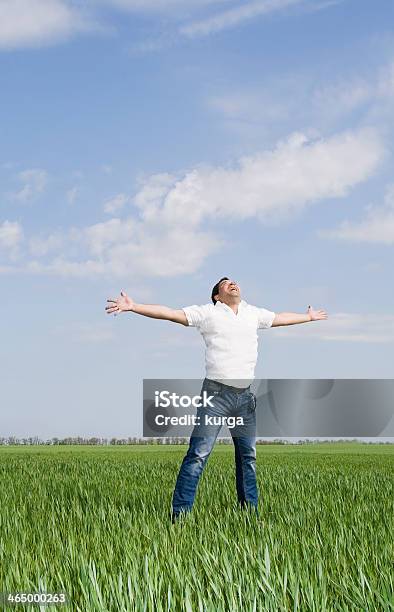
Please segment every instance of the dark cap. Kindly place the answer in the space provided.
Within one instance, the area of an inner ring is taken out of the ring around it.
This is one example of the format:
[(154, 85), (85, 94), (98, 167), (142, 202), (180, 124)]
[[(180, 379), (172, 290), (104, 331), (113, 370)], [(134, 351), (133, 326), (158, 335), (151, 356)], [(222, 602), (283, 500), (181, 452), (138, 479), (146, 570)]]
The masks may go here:
[(212, 301), (216, 306), (216, 302), (214, 298), (215, 295), (218, 294), (219, 290), (219, 285), (221, 281), (225, 280), (229, 280), (229, 277), (223, 277), (216, 283), (212, 290), (211, 297)]

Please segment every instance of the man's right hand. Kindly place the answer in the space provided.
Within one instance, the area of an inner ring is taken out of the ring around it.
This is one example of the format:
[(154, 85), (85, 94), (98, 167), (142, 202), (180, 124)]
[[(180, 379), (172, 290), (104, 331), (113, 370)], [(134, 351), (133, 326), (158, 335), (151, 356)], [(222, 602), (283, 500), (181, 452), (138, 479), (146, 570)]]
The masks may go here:
[(134, 302), (124, 291), (121, 291), (119, 299), (106, 299), (110, 304), (106, 306), (105, 310), (107, 311), (107, 314), (114, 314), (115, 316), (119, 313), (133, 310)]
[(115, 316), (119, 313), (126, 311), (131, 311), (152, 318), (166, 320), (182, 324), (183, 325), (188, 326), (188, 320), (182, 308), (177, 310), (161, 305), (137, 304), (123, 291), (121, 291), (120, 298), (106, 300), (111, 304), (106, 307), (107, 314), (113, 313)]

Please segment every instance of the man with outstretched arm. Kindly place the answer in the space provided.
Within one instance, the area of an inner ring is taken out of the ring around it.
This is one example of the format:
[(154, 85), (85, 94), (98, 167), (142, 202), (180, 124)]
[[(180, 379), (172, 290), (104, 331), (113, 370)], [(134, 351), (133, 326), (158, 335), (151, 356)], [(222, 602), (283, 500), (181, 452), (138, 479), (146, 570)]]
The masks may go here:
[[(212, 303), (175, 309), (160, 305), (136, 304), (123, 290), (118, 299), (109, 299), (106, 311), (115, 315), (127, 311), (158, 319), (162, 319), (198, 328), (206, 344), (205, 358), (206, 372), (201, 392), (205, 391), (212, 397), (212, 406), (198, 408), (196, 416), (242, 417), (244, 427), (230, 429), (235, 449), (236, 482), (237, 498), (242, 508), (253, 507), (257, 512), (258, 498), (255, 464), (256, 460), (256, 397), (250, 390), (258, 354), (258, 329), (298, 324), (327, 319), (327, 313), (323, 310), (315, 310), (310, 306), (305, 314), (289, 312), (276, 313), (267, 309), (251, 305), (242, 299), (239, 284), (224, 276), (213, 287), (211, 297)], [(220, 424), (215, 424), (206, 429), (195, 427), (191, 436), (188, 450), (183, 460), (176, 483), (172, 501), (172, 521), (176, 521), (181, 513), (191, 511), (200, 477), (221, 428)]]

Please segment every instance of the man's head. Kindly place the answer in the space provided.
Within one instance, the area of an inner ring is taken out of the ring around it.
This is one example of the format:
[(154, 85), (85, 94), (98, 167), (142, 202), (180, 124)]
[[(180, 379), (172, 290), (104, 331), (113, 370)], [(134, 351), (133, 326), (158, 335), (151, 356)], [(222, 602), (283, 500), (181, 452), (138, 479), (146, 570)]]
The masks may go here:
[(239, 303), (241, 300), (240, 288), (238, 284), (234, 281), (226, 277), (222, 277), (215, 285), (212, 290), (211, 297), (212, 301), (216, 306), (216, 302), (219, 301), (229, 304), (230, 303)]

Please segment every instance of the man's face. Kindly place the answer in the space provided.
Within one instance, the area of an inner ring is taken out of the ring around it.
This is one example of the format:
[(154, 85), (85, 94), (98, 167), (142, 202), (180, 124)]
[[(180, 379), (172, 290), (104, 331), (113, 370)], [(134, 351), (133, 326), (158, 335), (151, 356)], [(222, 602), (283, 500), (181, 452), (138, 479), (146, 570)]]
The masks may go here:
[(231, 280), (223, 280), (219, 285), (219, 295), (218, 300), (226, 302), (229, 298), (239, 300), (241, 296), (240, 289), (239, 285), (235, 281)]

